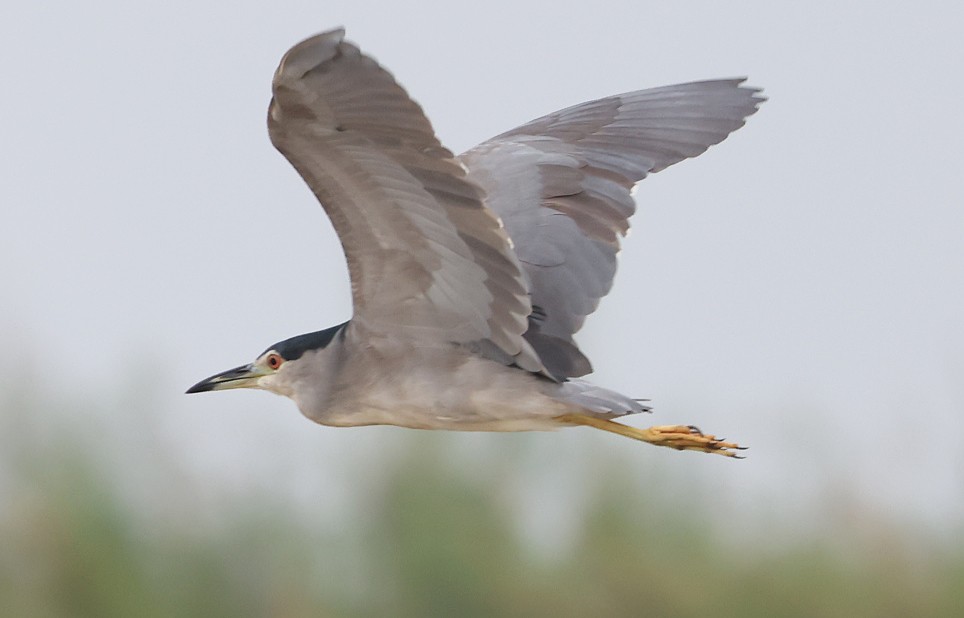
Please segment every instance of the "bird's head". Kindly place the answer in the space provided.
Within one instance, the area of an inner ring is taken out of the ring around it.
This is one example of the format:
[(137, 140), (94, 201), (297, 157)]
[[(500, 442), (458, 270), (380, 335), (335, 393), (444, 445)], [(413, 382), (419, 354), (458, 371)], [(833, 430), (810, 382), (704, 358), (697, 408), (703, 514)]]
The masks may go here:
[(319, 365), (317, 352), (327, 349), (336, 337), (343, 332), (347, 322), (331, 328), (290, 338), (270, 346), (252, 362), (217, 374), (199, 382), (187, 390), (188, 394), (201, 392), (245, 388), (267, 390), (280, 395), (295, 398), (297, 385), (303, 379), (321, 378), (318, 374), (324, 369)]

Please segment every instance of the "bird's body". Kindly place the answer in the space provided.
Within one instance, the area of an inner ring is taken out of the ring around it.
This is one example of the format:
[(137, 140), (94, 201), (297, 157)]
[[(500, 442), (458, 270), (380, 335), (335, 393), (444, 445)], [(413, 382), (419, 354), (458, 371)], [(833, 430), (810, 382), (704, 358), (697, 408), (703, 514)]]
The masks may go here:
[[(345, 363), (333, 378), (331, 390), (319, 399), (303, 402), (294, 397), (300, 408), (311, 419), (324, 425), (347, 426), (382, 424), (422, 429), (509, 431), (550, 429), (552, 418), (573, 410), (549, 393), (560, 385), (538, 378), (530, 373), (505, 366), (475, 354), (463, 347), (438, 345), (419, 347), (409, 342), (367, 340), (359, 348), (352, 344), (348, 335), (345, 342)], [(438, 374), (447, 376), (443, 383), (438, 382)]]
[(344, 426), (383, 424), (425, 429), (512, 431), (553, 429), (568, 425), (586, 425), (662, 445), (732, 455), (736, 445), (700, 433), (689, 425), (642, 430), (612, 422), (612, 418), (649, 410), (635, 400), (580, 379), (592, 368), (572, 338), (612, 285), (619, 242), (636, 207), (630, 191), (644, 176), (699, 154), (741, 126), (763, 98), (737, 80), (704, 81), (626, 93), (567, 108), (506, 132), (457, 157), (441, 145), (421, 109), (388, 73), (335, 30), (302, 41), (285, 55), (275, 74), (268, 123), (272, 142), (289, 160), (325, 207), (345, 250), (352, 284), (354, 316), (343, 325), (276, 343), (251, 364), (219, 374), (192, 387), (189, 392), (244, 387), (265, 389), (292, 398), (305, 416), (323, 425)]
[[(339, 332), (323, 350), (307, 350), (302, 357), (298, 373), (287, 380), (284, 394), (292, 398), (307, 417), (321, 424), (330, 426), (393, 425), (412, 428), (478, 431), (507, 431), (558, 429), (557, 416), (584, 411), (590, 404), (601, 418), (646, 410), (639, 403), (581, 380), (571, 380), (561, 383), (489, 359), (468, 347), (449, 344), (418, 345), (411, 341), (379, 336), (350, 321)], [(445, 381), (438, 381), (438, 375), (446, 375)]]

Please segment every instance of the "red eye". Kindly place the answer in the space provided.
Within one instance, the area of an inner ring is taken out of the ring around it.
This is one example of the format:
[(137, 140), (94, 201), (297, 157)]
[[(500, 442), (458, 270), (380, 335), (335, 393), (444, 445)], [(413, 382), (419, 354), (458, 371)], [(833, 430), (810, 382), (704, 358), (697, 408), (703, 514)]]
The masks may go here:
[(283, 364), (284, 360), (278, 353), (272, 353), (267, 356), (266, 360), (266, 364), (272, 369), (277, 369)]

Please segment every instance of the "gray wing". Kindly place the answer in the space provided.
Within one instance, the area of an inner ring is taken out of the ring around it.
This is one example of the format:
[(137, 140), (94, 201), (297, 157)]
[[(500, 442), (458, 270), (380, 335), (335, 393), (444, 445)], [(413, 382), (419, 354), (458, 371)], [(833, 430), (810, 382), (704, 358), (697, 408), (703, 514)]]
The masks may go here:
[(757, 89), (741, 87), (742, 78), (689, 83), (633, 92), (580, 104), (538, 119), (485, 142), (459, 157), (473, 179), (487, 191), (487, 205), (501, 216), (528, 279), (533, 309), (526, 337), (540, 355), (545, 366), (556, 378), (581, 376), (591, 371), (590, 364), (571, 339), (612, 285), (620, 237), (626, 235), (635, 206), (631, 191), (637, 181), (684, 159), (697, 156), (738, 129), (764, 99)]
[(524, 278), (498, 217), (483, 205), (484, 192), (466, 177), (464, 168), (438, 141), (426, 116), (386, 70), (343, 39), (344, 31), (340, 29), (309, 38), (287, 52), (275, 73), (268, 122), (271, 141), (298, 171), (325, 208), (344, 247), (351, 280), (354, 309), (353, 322), (373, 331), (422, 340), (458, 342), (492, 348), (529, 370), (542, 371), (541, 362), (523, 336), (531, 309)]

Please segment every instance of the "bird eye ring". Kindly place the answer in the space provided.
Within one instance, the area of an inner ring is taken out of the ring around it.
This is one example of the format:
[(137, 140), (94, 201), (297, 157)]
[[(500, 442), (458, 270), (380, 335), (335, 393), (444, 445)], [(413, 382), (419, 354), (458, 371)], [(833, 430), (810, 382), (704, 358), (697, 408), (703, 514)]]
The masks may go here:
[(267, 356), (265, 361), (269, 368), (277, 370), (282, 364), (284, 360), (278, 353), (272, 353)]

